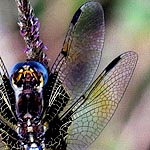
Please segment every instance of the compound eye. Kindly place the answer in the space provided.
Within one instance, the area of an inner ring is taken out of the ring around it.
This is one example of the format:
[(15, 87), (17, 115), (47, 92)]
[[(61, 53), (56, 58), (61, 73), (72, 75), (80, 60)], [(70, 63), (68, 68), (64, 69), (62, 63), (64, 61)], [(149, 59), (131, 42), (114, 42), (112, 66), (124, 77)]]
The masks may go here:
[(28, 62), (31, 67), (32, 65), (32, 69), (33, 67), (41, 76), (40, 81), (44, 83), (42, 84), (45, 85), (47, 83), (48, 79), (48, 74), (47, 70), (41, 63), (33, 61), (29, 61), (31, 62)]
[(35, 86), (37, 88), (42, 88), (47, 82), (48, 78), (48, 74), (46, 68), (41, 64), (37, 62), (31, 61), (28, 62), (20, 63), (16, 65), (12, 68), (11, 75), (11, 81), (14, 88), (20, 88), (27, 85), (31, 85), (31, 89), (32, 88)]

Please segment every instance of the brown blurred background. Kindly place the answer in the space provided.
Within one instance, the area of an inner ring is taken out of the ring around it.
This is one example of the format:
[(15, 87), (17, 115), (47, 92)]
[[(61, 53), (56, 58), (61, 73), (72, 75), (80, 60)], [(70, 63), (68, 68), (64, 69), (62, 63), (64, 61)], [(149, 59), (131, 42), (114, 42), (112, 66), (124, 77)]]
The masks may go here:
[[(113, 118), (97, 140), (90, 146), (89, 150), (150, 150), (150, 0), (102, 0), (100, 1), (104, 8), (106, 25), (106, 33), (105, 42), (101, 64), (99, 71), (99, 73), (117, 56), (125, 51), (132, 50), (138, 53), (139, 58), (137, 66), (132, 79), (124, 97), (123, 98)], [(87, 0), (32, 0), (36, 15), (39, 17), (41, 24), (40, 36), (43, 41), (49, 48), (48, 52), (47, 52), (52, 64), (61, 49), (71, 18), (78, 7)], [(19, 33), (17, 23), (17, 9), (14, 1), (6, 0), (4, 1), (0, 0), (0, 54), (9, 70), (15, 64), (26, 59), (23, 51), (25, 44)]]

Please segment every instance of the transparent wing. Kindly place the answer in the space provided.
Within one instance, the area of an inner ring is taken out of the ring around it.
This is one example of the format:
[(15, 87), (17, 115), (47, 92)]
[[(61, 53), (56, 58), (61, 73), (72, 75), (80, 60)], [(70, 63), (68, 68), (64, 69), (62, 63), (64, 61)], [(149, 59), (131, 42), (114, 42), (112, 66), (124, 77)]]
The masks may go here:
[(13, 124), (15, 124), (17, 119), (16, 120), (16, 116), (14, 112), (15, 112), (15, 97), (14, 92), (12, 88), (10, 83), (8, 74), (4, 64), (1, 58), (0, 59), (0, 120), (1, 120), (8, 125), (13, 127)]
[[(11, 86), (9, 81), (9, 77), (5, 66), (1, 58), (0, 59), (0, 132), (1, 140), (5, 143), (5, 147), (7, 145), (13, 147), (14, 147), (14, 145), (17, 145), (17, 136), (15, 131), (17, 122), (17, 121), (14, 111), (15, 113), (15, 97), (14, 92)], [(15, 146), (16, 150), (18, 148)]]
[(104, 18), (103, 11), (101, 5), (97, 2), (87, 2), (77, 10), (71, 22), (68, 33), (64, 42), (63, 48), (61, 52), (55, 62), (51, 70), (51, 73), (57, 73), (57, 79), (62, 82), (65, 88), (69, 93), (72, 98), (72, 100), (74, 100), (80, 97), (85, 91), (90, 84), (94, 76), (100, 61), (102, 48), (103, 48), (104, 36)]
[(2, 146), (2, 149), (13, 150), (21, 150), (20, 146), (21, 144), (18, 136), (17, 133), (8, 126), (4, 124), (1, 122), (0, 125), (1, 129), (0, 127), (0, 135), (2, 144), (1, 142), (0, 145), (1, 146), (0, 149)]
[[(113, 115), (125, 91), (127, 87), (136, 65), (137, 59), (137, 54), (133, 52), (126, 52), (115, 59), (110, 63), (102, 73), (95, 81), (83, 96), (63, 115), (62, 115), (61, 119), (64, 120), (70, 117), (70, 121), (72, 121), (72, 123), (68, 130), (67, 145), (67, 150), (80, 150), (88, 146), (97, 138), (109, 121)], [(69, 114), (72, 113), (72, 115)]]

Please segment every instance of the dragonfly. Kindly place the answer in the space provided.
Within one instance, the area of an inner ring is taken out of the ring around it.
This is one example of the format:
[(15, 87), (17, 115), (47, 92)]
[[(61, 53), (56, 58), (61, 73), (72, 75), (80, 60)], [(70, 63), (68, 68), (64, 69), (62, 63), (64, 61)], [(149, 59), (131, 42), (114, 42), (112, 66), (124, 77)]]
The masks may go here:
[(137, 54), (132, 51), (125, 52), (117, 57), (96, 77), (96, 73), (100, 63), (104, 42), (104, 35), (105, 31), (104, 14), (101, 4), (97, 2), (92, 1), (84, 3), (76, 12), (72, 19), (62, 48), (52, 67), (50, 67), (47, 56), (44, 50), (46, 47), (40, 39), (39, 36), (39, 21), (35, 16), (30, 2), (26, 0), (16, 0), (17, 6), (18, 8), (20, 32), (24, 39), (26, 44), (25, 54), (27, 55), (27, 59), (24, 61), (14, 65), (9, 74), (1, 57), (0, 60), (0, 132), (3, 149), (14, 150), (80, 150), (85, 149), (97, 139), (114, 114), (123, 96), (131, 78), (137, 63)]

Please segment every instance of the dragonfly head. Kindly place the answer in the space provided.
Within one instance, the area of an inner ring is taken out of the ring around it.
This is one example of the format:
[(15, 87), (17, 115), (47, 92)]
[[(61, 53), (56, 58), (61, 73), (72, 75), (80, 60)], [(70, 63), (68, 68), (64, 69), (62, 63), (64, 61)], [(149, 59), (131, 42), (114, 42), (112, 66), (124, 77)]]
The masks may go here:
[(48, 74), (46, 69), (41, 63), (33, 61), (28, 61), (30, 62), (24, 62), (16, 64), (12, 69), (11, 74), (11, 82), (14, 89), (20, 89), (25, 90), (34, 89), (38, 90), (42, 88), (46, 83), (48, 79)]

